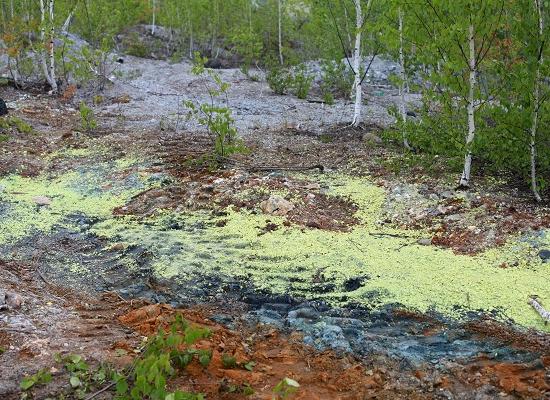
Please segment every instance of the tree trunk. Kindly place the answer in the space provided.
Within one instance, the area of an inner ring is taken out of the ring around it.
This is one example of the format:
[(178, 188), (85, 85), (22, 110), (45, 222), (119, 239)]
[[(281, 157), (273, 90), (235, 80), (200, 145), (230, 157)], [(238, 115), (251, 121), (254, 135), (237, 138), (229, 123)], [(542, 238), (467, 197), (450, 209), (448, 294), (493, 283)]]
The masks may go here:
[(156, 0), (152, 0), (152, 7), (153, 11), (152, 20), (152, 25), (151, 34), (154, 35), (156, 30)]
[(284, 63), (283, 53), (282, 36), (282, 4), (281, 4), (283, 0), (277, 0), (278, 2), (278, 44), (279, 60), (281, 65), (285, 64)]
[(469, 81), (469, 89), (467, 113), (468, 115), (468, 133), (466, 137), (466, 153), (464, 167), (462, 175), (459, 184), (460, 187), (467, 188), (470, 186), (470, 181), (472, 158), (471, 145), (475, 137), (476, 130), (475, 121), (475, 91), (477, 66), (476, 64), (475, 41), (475, 35), (474, 26), (470, 24), (469, 31), (469, 68), (470, 72)]
[(363, 21), (362, 9), (361, 4), (361, 0), (354, 0), (356, 12), (356, 31), (355, 35), (354, 58), (353, 69), (354, 67), (354, 77), (355, 99), (354, 114), (352, 124), (352, 126), (358, 127), (361, 121), (362, 97), (361, 70), (361, 40)]
[(55, 69), (55, 49), (54, 40), (55, 36), (54, 13), (54, 0), (49, 0), (49, 15), (51, 27), (50, 30), (49, 46), (48, 46), (50, 66), (50, 77), (51, 81), (50, 84), (52, 88), (53, 93), (58, 93), (58, 88), (56, 80)]
[[(538, 62), (535, 77), (533, 93), (533, 106), (530, 144), (531, 172), (531, 182), (533, 194), (537, 202), (542, 201), (539, 191), (537, 182), (536, 163), (537, 154), (536, 149), (536, 138), (539, 120), (540, 94), (541, 71), (544, 61), (543, 52), (540, 48), (538, 56)], [(535, 10), (538, 16), (538, 22), (539, 34), (538, 39), (541, 47), (543, 44), (544, 23), (543, 4), (543, 0), (534, 0), (535, 6)]]
[[(399, 23), (399, 39), (400, 43), (399, 54), (399, 58), (401, 70), (401, 82), (399, 87), (400, 101), (400, 111), (403, 123), (407, 122), (406, 104), (405, 100), (406, 84), (406, 74), (404, 57), (403, 34), (403, 12), (401, 6), (398, 11)], [(406, 149), (411, 150), (411, 147), (408, 141), (405, 129), (403, 126), (403, 144)]]
[(45, 14), (46, 10), (45, 9), (44, 0), (40, 0), (41, 21), (40, 36), (41, 40), (44, 45), (44, 49), (41, 53), (41, 62), (43, 71), (45, 78), (49, 84), (53, 87), (48, 65), (46, 57), (47, 46), (45, 36)]

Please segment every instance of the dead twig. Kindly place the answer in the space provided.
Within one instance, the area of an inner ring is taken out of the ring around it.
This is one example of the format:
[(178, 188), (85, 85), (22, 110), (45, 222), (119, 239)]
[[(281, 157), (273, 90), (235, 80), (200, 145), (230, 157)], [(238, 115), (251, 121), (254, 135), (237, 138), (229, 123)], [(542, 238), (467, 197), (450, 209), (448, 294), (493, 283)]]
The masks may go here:
[(531, 297), (528, 302), (538, 313), (542, 318), (545, 322), (546, 325), (550, 320), (550, 311), (547, 311), (538, 301), (536, 297)]
[(115, 380), (114, 382), (112, 382), (98, 391), (94, 393), (87, 397), (86, 398), (85, 400), (90, 400), (96, 397), (100, 394), (108, 390), (117, 384)]

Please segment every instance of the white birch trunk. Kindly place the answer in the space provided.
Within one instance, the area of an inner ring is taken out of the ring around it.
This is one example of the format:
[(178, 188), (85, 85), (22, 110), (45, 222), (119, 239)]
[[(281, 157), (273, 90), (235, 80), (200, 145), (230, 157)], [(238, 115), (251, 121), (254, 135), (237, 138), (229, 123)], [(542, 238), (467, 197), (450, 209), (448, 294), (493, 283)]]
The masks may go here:
[(475, 137), (476, 130), (475, 121), (475, 96), (476, 76), (477, 68), (476, 64), (475, 41), (475, 34), (474, 25), (469, 25), (469, 68), (470, 72), (469, 81), (469, 89), (467, 113), (468, 115), (468, 133), (466, 137), (466, 153), (463, 172), (459, 184), (460, 187), (466, 188), (470, 186), (470, 181), (472, 158), (471, 145)]
[(356, 30), (355, 34), (354, 57), (353, 63), (354, 73), (355, 102), (354, 107), (354, 114), (352, 124), (355, 127), (359, 126), (361, 120), (362, 98), (361, 69), (361, 42), (363, 19), (361, 0), (354, 0), (356, 15)]
[[(401, 82), (399, 87), (400, 103), (400, 112), (404, 124), (407, 120), (406, 105), (405, 99), (406, 85), (406, 75), (404, 55), (404, 48), (403, 41), (404, 43), (403, 32), (403, 12), (400, 6), (398, 11), (399, 23), (399, 40), (400, 44), (399, 51), (399, 59), (401, 70)], [(403, 127), (403, 144), (406, 149), (411, 150), (411, 148), (406, 135), (405, 129)]]
[(46, 11), (45, 7), (44, 0), (40, 0), (41, 22), (40, 36), (41, 40), (44, 45), (44, 51), (41, 52), (41, 59), (42, 67), (45, 78), (52, 88), (53, 88), (52, 82), (46, 57), (47, 48), (45, 36), (45, 26), (46, 14), (45, 16)]
[(64, 23), (61, 31), (63, 34), (67, 34), (74, 14), (75, 9), (73, 8)]
[(279, 60), (281, 65), (285, 64), (284, 63), (283, 55), (282, 34), (282, 0), (278, 0), (278, 44)]
[(52, 88), (53, 93), (58, 93), (58, 88), (56, 80), (55, 67), (55, 49), (54, 40), (55, 36), (54, 13), (54, 0), (49, 0), (49, 15), (51, 27), (50, 31), (49, 46), (48, 46), (50, 66), (50, 77), (51, 81), (50, 84)]
[[(533, 95), (533, 106), (531, 132), (530, 144), (531, 172), (531, 182), (533, 194), (537, 202), (542, 201), (539, 191), (537, 182), (536, 161), (537, 156), (536, 147), (536, 138), (539, 120), (540, 94), (541, 70), (544, 60), (543, 54), (541, 50), (538, 59), (538, 63), (535, 76)], [(538, 14), (539, 42), (543, 40), (544, 28), (543, 0), (534, 0), (536, 12)]]

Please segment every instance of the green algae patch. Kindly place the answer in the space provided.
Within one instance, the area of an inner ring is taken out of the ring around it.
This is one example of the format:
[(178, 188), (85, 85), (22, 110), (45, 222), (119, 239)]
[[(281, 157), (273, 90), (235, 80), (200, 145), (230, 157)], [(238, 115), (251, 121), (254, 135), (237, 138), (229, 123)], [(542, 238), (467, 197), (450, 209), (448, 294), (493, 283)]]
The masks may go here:
[[(282, 227), (283, 219), (247, 212), (228, 211), (225, 217), (213, 217), (208, 213), (178, 214), (166, 212), (145, 221), (130, 218), (123, 221), (110, 220), (95, 226), (94, 233), (125, 243), (143, 245), (154, 253), (153, 269), (161, 276), (188, 279), (205, 274), (216, 274), (238, 278), (252, 282), (256, 288), (277, 293), (288, 293), (309, 298), (321, 298), (334, 305), (341, 305), (352, 302), (374, 307), (395, 303), (421, 312), (434, 310), (459, 320), (468, 311), (480, 311), (496, 313), (503, 320), (510, 319), (521, 325), (550, 331), (527, 303), (528, 295), (537, 293), (542, 301), (550, 305), (550, 287), (548, 279), (548, 267), (539, 262), (524, 267), (503, 269), (498, 267), (501, 258), (512, 254), (511, 248), (499, 249), (476, 256), (456, 255), (452, 251), (417, 244), (418, 232), (397, 230), (379, 226), (377, 222), (384, 199), (384, 190), (365, 180), (336, 175), (321, 179), (329, 195), (348, 197), (359, 206), (358, 216), (363, 223), (346, 234), (294, 227)], [(281, 225), (280, 229), (263, 235), (259, 235), (267, 220)], [(359, 277), (361, 282), (358, 288), (347, 283)], [(177, 229), (169, 229), (176, 222)]]

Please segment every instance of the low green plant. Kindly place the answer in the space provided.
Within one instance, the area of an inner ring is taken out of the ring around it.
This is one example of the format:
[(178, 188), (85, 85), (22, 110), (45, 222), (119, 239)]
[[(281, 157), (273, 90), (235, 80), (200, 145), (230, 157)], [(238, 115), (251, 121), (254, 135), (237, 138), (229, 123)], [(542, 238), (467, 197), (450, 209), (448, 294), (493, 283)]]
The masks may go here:
[(309, 74), (305, 66), (301, 65), (302, 66), (297, 67), (293, 74), (292, 73), (291, 85), (296, 95), (300, 99), (306, 99), (308, 95), (312, 85), (314, 79), (313, 75)]
[(290, 378), (286, 377), (277, 384), (273, 390), (274, 395), (275, 395), (274, 399), (278, 399), (283, 400), (287, 399), (293, 394), (297, 391), (300, 386), (298, 382)]
[(276, 94), (281, 95), (285, 94), (292, 82), (292, 77), (290, 73), (285, 69), (277, 66), (270, 69), (266, 75), (266, 79), (269, 86)]
[(43, 385), (47, 384), (52, 381), (52, 375), (47, 369), (43, 369), (32, 375), (24, 377), (20, 383), (20, 387), (22, 391), (27, 391), (34, 387), (39, 385)]
[(321, 64), (322, 77), (321, 90), (323, 97), (327, 103), (331, 104), (330, 99), (333, 99), (337, 97), (344, 98), (349, 97), (353, 84), (354, 77), (343, 61), (324, 60)]
[(81, 122), (81, 128), (86, 132), (91, 132), (97, 128), (97, 121), (95, 118), (94, 113), (92, 108), (88, 106), (85, 102), (81, 102), (79, 107)]
[(205, 91), (209, 94), (210, 98), (209, 102), (200, 103), (189, 100), (184, 101), (184, 105), (189, 111), (187, 119), (194, 119), (201, 125), (206, 127), (213, 140), (213, 152), (211, 157), (207, 157), (212, 167), (218, 167), (222, 161), (232, 154), (246, 152), (246, 147), (243, 142), (238, 136), (232, 115), (232, 111), (228, 106), (228, 99), (227, 95), (230, 85), (222, 80), (219, 74), (210, 69), (204, 67), (208, 59), (196, 52), (192, 72), (197, 76), (201, 77), (201, 81), (205, 87)]
[(19, 132), (25, 134), (29, 134), (34, 132), (32, 126), (20, 118), (13, 116), (8, 117), (0, 118), (0, 129), (6, 129), (15, 128)]
[(222, 364), (224, 368), (228, 369), (235, 368), (237, 365), (237, 361), (235, 357), (227, 354), (222, 354)]
[(126, 53), (133, 56), (137, 57), (144, 58), (148, 55), (148, 49), (146, 45), (141, 41), (137, 32), (133, 32), (123, 43), (126, 48)]
[(9, 141), (10, 137), (9, 135), (5, 134), (0, 134), (0, 143)]

